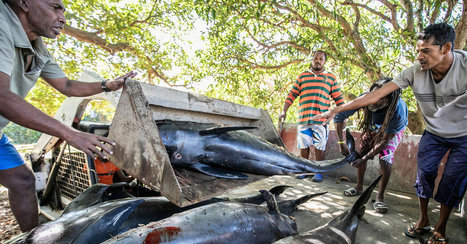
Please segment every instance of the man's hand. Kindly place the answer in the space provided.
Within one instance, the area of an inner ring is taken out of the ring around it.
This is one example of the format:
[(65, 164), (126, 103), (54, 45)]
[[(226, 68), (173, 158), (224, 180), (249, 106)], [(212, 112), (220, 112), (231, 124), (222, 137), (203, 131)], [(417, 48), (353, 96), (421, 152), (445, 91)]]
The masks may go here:
[(126, 74), (115, 79), (107, 81), (106, 84), (106, 86), (109, 90), (114, 91), (121, 89), (123, 86), (126, 78), (132, 78), (136, 76), (138, 74), (134, 71), (131, 71)]
[(339, 145), (340, 153), (344, 156), (346, 156), (350, 154), (350, 151), (347, 145), (345, 144), (347, 143), (339, 143)]
[(351, 167), (352, 166), (356, 168), (359, 168), (364, 161), (365, 160), (363, 160), (360, 158), (357, 159), (351, 163)]
[(83, 132), (73, 129), (70, 137), (65, 140), (72, 146), (84, 152), (92, 158), (97, 156), (102, 159), (108, 159), (100, 149), (102, 149), (109, 155), (113, 154), (110, 145), (114, 145), (116, 144), (106, 137), (104, 137), (93, 134)]
[(278, 122), (280, 126), (285, 120), (286, 118), (286, 112), (283, 111), (280, 115), (278, 119)]
[(326, 119), (327, 120), (323, 121), (323, 125), (327, 124), (329, 122), (335, 117), (336, 113), (331, 110), (317, 115), (316, 115), (310, 118), (312, 120)]

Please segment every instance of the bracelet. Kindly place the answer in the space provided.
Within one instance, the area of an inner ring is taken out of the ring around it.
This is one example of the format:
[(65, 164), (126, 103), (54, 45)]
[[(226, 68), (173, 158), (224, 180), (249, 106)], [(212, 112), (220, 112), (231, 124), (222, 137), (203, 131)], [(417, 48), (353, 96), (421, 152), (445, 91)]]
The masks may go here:
[(110, 80), (111, 79), (105, 79), (107, 80), (103, 80), (101, 83), (101, 87), (104, 92), (110, 92), (111, 90), (106, 86), (106, 82)]
[(344, 141), (339, 141), (336, 143), (340, 144), (344, 144), (346, 142)]

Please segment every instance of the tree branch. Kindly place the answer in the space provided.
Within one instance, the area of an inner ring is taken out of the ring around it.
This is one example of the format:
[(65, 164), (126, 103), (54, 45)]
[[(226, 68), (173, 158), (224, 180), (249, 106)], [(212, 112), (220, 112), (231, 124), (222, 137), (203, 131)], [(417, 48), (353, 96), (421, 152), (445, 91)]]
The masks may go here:
[(406, 11), (407, 15), (407, 25), (405, 29), (406, 30), (409, 32), (414, 32), (415, 30), (414, 26), (413, 9), (412, 2), (411, 4), (410, 0), (401, 0), (402, 3)]
[(346, 0), (341, 4), (345, 5), (349, 5), (359, 7), (365, 9), (375, 15), (379, 17), (385, 21), (391, 23), (392, 25), (392, 19), (382, 13), (375, 10), (371, 8), (364, 4), (356, 3), (351, 0)]
[(368, 56), (367, 52), (357, 28), (357, 30), (353, 30), (351, 26), (347, 20), (339, 14), (331, 12), (314, 0), (308, 0), (309, 3), (316, 7), (319, 12), (324, 16), (328, 18), (336, 21), (340, 24), (343, 29), (343, 34), (352, 42), (356, 52), (359, 54), (360, 58), (359, 60), (362, 66), (364, 66), (367, 71), (367, 75), (372, 79), (381, 76), (381, 70), (376, 63), (372, 60), (370, 56)]
[(398, 23), (397, 16), (397, 9), (398, 5), (390, 3), (389, 1), (385, 0), (378, 0), (383, 4), (390, 10), (391, 14), (391, 22), (393, 27), (397, 32), (400, 28), (400, 27)]
[(67, 25), (65, 25), (63, 30), (61, 32), (65, 34), (73, 37), (79, 40), (80, 41), (85, 42), (96, 45), (113, 55), (114, 54), (118, 52), (125, 51), (133, 52), (135, 51), (133, 47), (132, 47), (127, 43), (123, 43), (113, 44), (109, 43), (104, 39), (96, 34), (84, 31)]
[(290, 41), (282, 41), (268, 45), (256, 39), (252, 34), (248, 28), (244, 27), (244, 29), (248, 34), (252, 40), (256, 42), (257, 44), (261, 46), (267, 50), (269, 50), (285, 45), (289, 45), (298, 50), (302, 53), (307, 55), (308, 54), (310, 53), (310, 50), (302, 46), (301, 46), (294, 42)]
[(447, 3), (448, 3), (448, 7), (446, 11), (445, 15), (443, 19), (444, 22), (447, 22), (452, 15), (452, 13), (454, 6), (455, 5), (457, 1), (455, 0), (448, 0)]
[(257, 69), (274, 70), (278, 70), (286, 67), (292, 64), (304, 62), (304, 59), (297, 59), (289, 61), (283, 64), (277, 65), (264, 65), (258, 64), (254, 62), (248, 60), (241, 56), (235, 56), (232, 58), (234, 58), (241, 61), (246, 63), (250, 65), (246, 66), (242, 66), (239, 68), (251, 67), (249, 68)]
[(421, 32), (423, 30), (424, 26), (422, 13), (423, 13), (424, 6), (424, 2), (423, 0), (419, 0), (419, 6), (416, 12), (416, 14), (418, 21), (418, 25), (417, 23), (418, 30), (416, 31)]
[(438, 17), (440, 13), (441, 3), (445, 1), (436, 0), (433, 5), (434, 9), (433, 8), (432, 14), (429, 21), (430, 21), (430, 24), (436, 23), (435, 22)]

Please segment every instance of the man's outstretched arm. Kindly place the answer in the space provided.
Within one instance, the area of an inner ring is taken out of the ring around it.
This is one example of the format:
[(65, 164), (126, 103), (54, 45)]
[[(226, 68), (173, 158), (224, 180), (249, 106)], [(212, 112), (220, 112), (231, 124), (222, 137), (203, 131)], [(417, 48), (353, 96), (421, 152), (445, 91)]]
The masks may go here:
[(325, 118), (326, 120), (322, 124), (326, 124), (333, 119), (336, 114), (345, 111), (361, 108), (375, 103), (380, 99), (386, 96), (395, 90), (399, 88), (394, 82), (389, 82), (381, 88), (374, 91), (368, 93), (353, 100), (326, 112), (318, 115), (313, 116), (311, 119), (313, 120), (317, 120)]
[[(79, 97), (83, 97), (90, 96), (103, 92), (101, 82), (96, 82), (90, 83), (72, 80), (66, 78), (42, 78), (50, 85), (63, 94), (67, 96)], [(115, 79), (111, 80), (109, 79), (104, 85), (111, 91), (115, 91), (121, 89), (123, 86), (126, 78), (133, 78), (138, 73), (131, 71), (126, 74)]]
[(58, 121), (39, 110), (19, 96), (10, 91), (10, 77), (6, 74), (0, 71), (0, 105), (0, 115), (13, 122), (22, 126), (51, 135), (58, 137), (66, 141), (71, 145), (83, 151), (92, 157), (97, 155), (101, 158), (106, 158), (102, 152), (97, 148), (101, 148), (109, 154), (112, 154), (111, 147), (103, 143), (113, 144), (113, 142), (107, 138), (82, 132), (74, 129)]

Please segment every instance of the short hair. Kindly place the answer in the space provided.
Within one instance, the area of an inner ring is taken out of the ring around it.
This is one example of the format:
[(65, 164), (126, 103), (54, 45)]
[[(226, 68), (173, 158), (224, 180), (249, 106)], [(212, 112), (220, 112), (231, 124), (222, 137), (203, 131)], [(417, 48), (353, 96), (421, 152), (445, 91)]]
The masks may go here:
[(454, 49), (454, 42), (456, 37), (455, 30), (452, 26), (444, 22), (443, 23), (439, 23), (430, 25), (425, 28), (422, 32), (418, 34), (418, 40), (428, 41), (431, 38), (433, 38), (433, 45), (438, 45), (442, 46), (449, 42), (451, 42), (452, 46), (451, 51), (455, 50)]
[(325, 51), (321, 50), (318, 50), (314, 52), (313, 56), (317, 54), (318, 53), (323, 53), (325, 57), (326, 61), (327, 59), (327, 53)]

